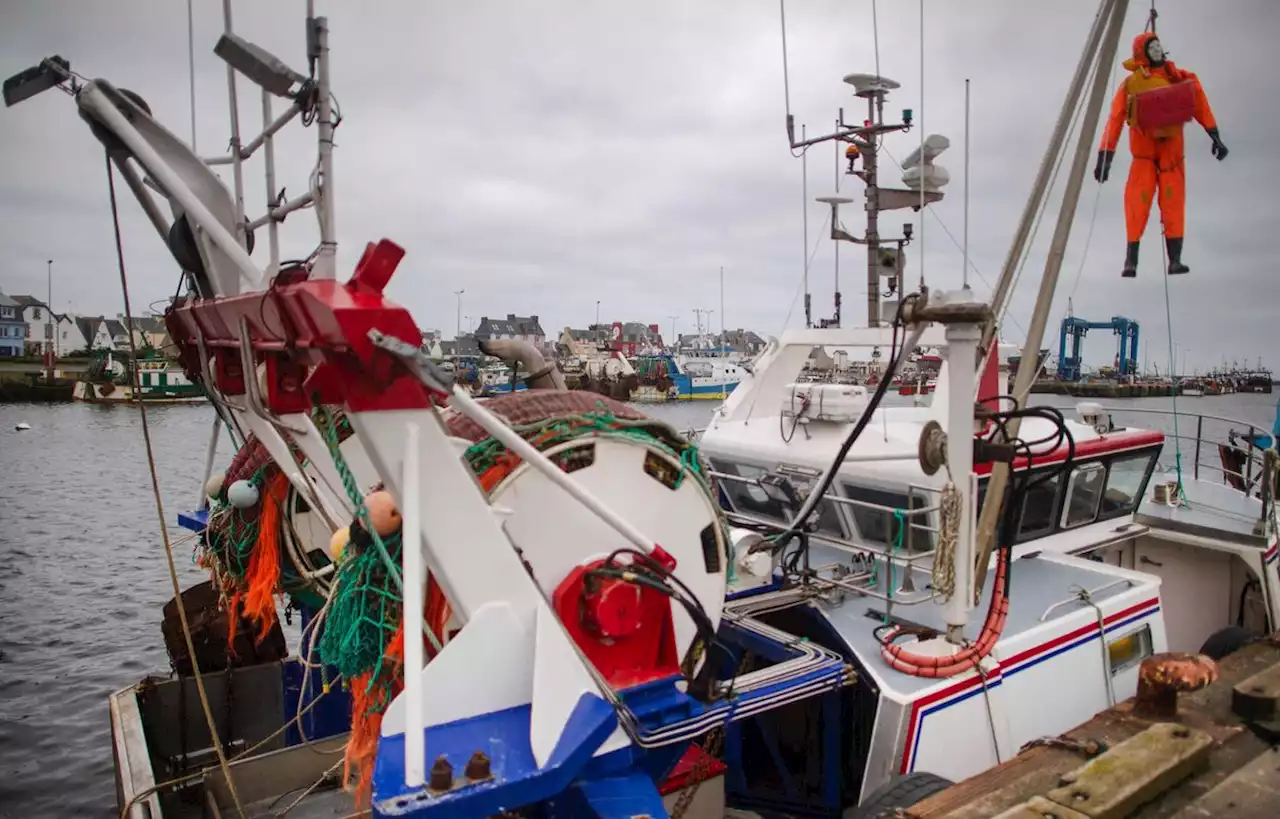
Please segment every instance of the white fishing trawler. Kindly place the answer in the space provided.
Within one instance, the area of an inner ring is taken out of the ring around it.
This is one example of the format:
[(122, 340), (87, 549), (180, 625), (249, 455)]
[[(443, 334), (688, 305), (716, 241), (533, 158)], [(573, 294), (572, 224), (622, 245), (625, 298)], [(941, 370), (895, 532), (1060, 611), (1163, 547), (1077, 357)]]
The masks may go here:
[[(308, 6), (304, 73), (231, 31), (229, 6), (216, 54), (227, 62), (232, 112), (238, 73), (261, 88), (263, 132), (245, 142), (232, 115), (230, 155), (205, 159), (153, 118), (141, 96), (77, 74), (53, 56), (4, 83), (7, 106), (54, 87), (67, 92), (107, 152), (114, 215), (118, 175), (186, 273), (187, 287), (165, 314), (186, 375), (209, 394), (217, 411), (200, 507), (182, 515), (210, 581), (182, 591), (167, 530), (161, 531), (173, 586), (162, 633), (174, 668), (109, 697), (119, 813), (124, 817), (391, 816), (720, 817), (730, 808), (800, 816), (877, 816), (1015, 753), (1022, 742), (1060, 730), (1132, 691), (1141, 660), (1224, 627), (1238, 611), (1245, 624), (1276, 622), (1274, 451), (1261, 462), (1250, 449), (1240, 491), (1184, 480), (1160, 507), (1147, 500), (1163, 437), (1114, 427), (1104, 410), (1081, 406), (1078, 420), (996, 396), (993, 310), (966, 290), (907, 293), (884, 326), (796, 330), (773, 343), (746, 372), (697, 445), (619, 402), (572, 391), (522, 343), (493, 352), (529, 373), (530, 389), (481, 402), (423, 355), (419, 327), (383, 293), (405, 251), (387, 239), (371, 243), (345, 282), (336, 268), (328, 23)], [(252, 220), (243, 211), (243, 166), (261, 156), (268, 191), (275, 191), (273, 136), (294, 120), (315, 129), (318, 161), (306, 192)], [(837, 134), (862, 149), (872, 218), (894, 198), (937, 199), (923, 149), (918, 190), (879, 190), (874, 162), (888, 80), (851, 77), (872, 117)], [(795, 384), (814, 347), (889, 349), (887, 371), (874, 392), (861, 385)], [(1102, 0), (1045, 165), (1059, 151), (1089, 70), (1113, 60), (1126, 2)], [(879, 407), (903, 350), (936, 346), (944, 359), (931, 407)], [(309, 206), (319, 215), (317, 250), (303, 262), (280, 261), (277, 231), (286, 214)], [(304, 622), (299, 644), (286, 646), (275, 600), (286, 595)], [(223, 475), (211, 469), (221, 428), (231, 429), (238, 451)], [(1190, 607), (1188, 554), (1197, 559), (1194, 594), (1222, 596), (1226, 607)], [(1083, 128), (1091, 132), (1101, 97), (1095, 84)], [(247, 227), (268, 236), (255, 261)], [(230, 187), (211, 167), (232, 166)]]
[[(1005, 386), (995, 324), (1022, 256), (1031, 221), (1039, 210), (1076, 106), (1085, 106), (1080, 138), (1022, 361), (1035, 360), (1076, 201), (1127, 4), (1103, 2), (989, 310), (969, 290), (908, 292), (881, 313), (882, 280), (901, 281), (903, 249), (912, 236), (886, 241), (876, 221), (881, 210), (925, 206), (942, 198), (948, 174), (933, 162), (950, 141), (930, 135), (903, 164), (905, 190), (879, 187), (881, 140), (909, 125), (884, 122), (885, 101), (898, 84), (882, 76), (856, 73), (844, 79), (867, 107), (863, 122), (813, 140), (792, 140), (793, 151), (831, 140), (851, 144), (849, 170), (866, 184), (867, 231), (859, 237), (833, 227), (831, 239), (867, 245), (869, 327), (813, 327), (784, 333), (759, 357), (699, 438), (735, 524), (774, 532), (756, 548), (761, 589), (753, 604), (762, 619), (851, 657), (858, 674), (856, 779), (864, 805), (898, 806), (1009, 758), (1030, 741), (1062, 733), (1135, 692), (1141, 661), (1159, 652), (1203, 652), (1217, 658), (1275, 629), (1280, 617), (1275, 504), (1275, 452), (1224, 446), (1220, 462), (1201, 458), (1202, 429), (1211, 416), (1180, 414), (1185, 437), (1115, 424), (1113, 409), (1087, 402), (1066, 410), (1027, 405), (1034, 368), (1020, 368), (1015, 385)], [(806, 382), (801, 373), (818, 350), (890, 350), (890, 360), (876, 387)], [(931, 406), (895, 407), (880, 404), (899, 366), (923, 346), (940, 349), (943, 363)], [(826, 197), (835, 227), (846, 198)], [(798, 587), (777, 581), (778, 575), (806, 577)], [(1194, 460), (1182, 462), (1182, 449), (1194, 445)]]

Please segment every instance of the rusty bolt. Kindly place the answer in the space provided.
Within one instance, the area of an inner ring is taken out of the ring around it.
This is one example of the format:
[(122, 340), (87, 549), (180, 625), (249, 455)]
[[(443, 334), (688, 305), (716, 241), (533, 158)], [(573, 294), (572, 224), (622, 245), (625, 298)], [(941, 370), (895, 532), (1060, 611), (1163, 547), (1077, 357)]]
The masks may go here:
[(488, 779), (491, 775), (490, 759), (483, 751), (477, 750), (470, 757), (465, 768), (465, 775), (467, 779), (474, 781)]
[(1169, 719), (1177, 716), (1177, 693), (1200, 690), (1218, 679), (1218, 669), (1216, 663), (1208, 657), (1200, 654), (1176, 653), (1155, 654), (1144, 660), (1140, 667), (1137, 693), (1134, 710), (1135, 715), (1155, 719)]
[(428, 788), (433, 791), (446, 791), (451, 789), (453, 785), (453, 769), (445, 756), (441, 755), (436, 760), (431, 767)]

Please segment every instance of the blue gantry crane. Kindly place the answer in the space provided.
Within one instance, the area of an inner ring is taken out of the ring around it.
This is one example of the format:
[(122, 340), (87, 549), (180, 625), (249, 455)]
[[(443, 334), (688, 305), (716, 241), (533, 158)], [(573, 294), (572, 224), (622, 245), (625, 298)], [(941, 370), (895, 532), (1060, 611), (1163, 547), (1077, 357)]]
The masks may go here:
[[(1061, 323), (1057, 378), (1066, 381), (1078, 381), (1081, 376), (1080, 348), (1083, 337), (1092, 329), (1111, 329), (1119, 338), (1116, 368), (1118, 376), (1124, 377), (1137, 374), (1137, 358), (1139, 339), (1139, 324), (1134, 320), (1120, 316), (1113, 316), (1109, 321), (1093, 322), (1069, 315)], [(1071, 350), (1068, 356), (1068, 342), (1069, 338)]]

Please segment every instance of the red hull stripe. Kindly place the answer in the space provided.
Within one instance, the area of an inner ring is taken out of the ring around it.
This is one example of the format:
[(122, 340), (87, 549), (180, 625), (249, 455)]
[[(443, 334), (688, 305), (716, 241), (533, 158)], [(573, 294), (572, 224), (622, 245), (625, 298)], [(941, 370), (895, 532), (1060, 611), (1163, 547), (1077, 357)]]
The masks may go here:
[[(909, 773), (915, 758), (924, 717), (964, 701), (982, 692), (982, 678), (975, 674), (923, 697), (913, 702), (900, 769), (901, 773)], [(1036, 646), (1019, 652), (1000, 662), (998, 667), (987, 673), (986, 682), (988, 690), (1000, 686), (1004, 679), (1059, 654), (1090, 642), (1098, 636), (1098, 628), (1096, 622), (1054, 637)], [(1104, 623), (1108, 631), (1139, 621), (1159, 611), (1159, 598), (1152, 598), (1104, 617)]]

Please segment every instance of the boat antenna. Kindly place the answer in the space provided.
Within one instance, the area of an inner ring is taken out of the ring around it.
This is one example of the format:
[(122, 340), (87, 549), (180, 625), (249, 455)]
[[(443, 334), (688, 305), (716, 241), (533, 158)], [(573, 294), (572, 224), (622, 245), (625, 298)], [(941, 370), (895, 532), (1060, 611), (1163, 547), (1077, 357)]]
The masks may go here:
[[(962, 289), (969, 289), (968, 275), (969, 271), (969, 207), (970, 199), (969, 195), (970, 167), (970, 78), (965, 78), (964, 120), (964, 174), (963, 197), (963, 242)], [(923, 267), (923, 218), (921, 224), (921, 237), (922, 243), (921, 258)]]
[(193, 151), (197, 151), (197, 140), (196, 133), (197, 129), (196, 110), (195, 81), (193, 0), (187, 0), (188, 46), (189, 80), (189, 96), (191, 131), (191, 147)]
[[(925, 154), (925, 135), (923, 111), (924, 105), (925, 52), (924, 31), (924, 0), (919, 0), (920, 77), (919, 91), (920, 95), (920, 101), (918, 113), (919, 145), (922, 161)], [(919, 288), (923, 292), (925, 288), (925, 255), (924, 251), (925, 227), (925, 221), (922, 217), (919, 221), (919, 269), (920, 273)], [(925, 194), (926, 186), (923, 178), (920, 187), (919, 210), (922, 214), (927, 203)], [(966, 135), (966, 152), (968, 147)], [(967, 172), (966, 174), (966, 190), (967, 188)]]
[[(811, 295), (809, 285), (809, 270), (811, 257), (808, 240), (808, 205), (807, 182), (807, 147), (801, 151), (802, 178), (803, 250), (803, 290), (805, 321), (806, 328), (812, 328)], [(801, 129), (802, 141), (806, 138), (806, 127), (802, 125)]]
[[(841, 320), (841, 305), (842, 299), (840, 289), (840, 257), (839, 253), (840, 241), (834, 241), (834, 326), (839, 328)], [(836, 195), (839, 196), (842, 172), (841, 162), (842, 154), (841, 148), (842, 144), (839, 140), (833, 140), (835, 164), (834, 170)], [(835, 132), (840, 130), (840, 121), (838, 117), (835, 122)]]

